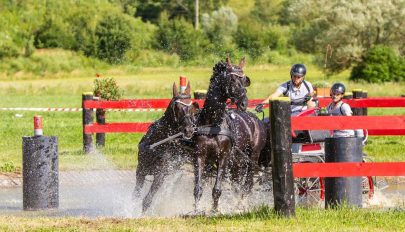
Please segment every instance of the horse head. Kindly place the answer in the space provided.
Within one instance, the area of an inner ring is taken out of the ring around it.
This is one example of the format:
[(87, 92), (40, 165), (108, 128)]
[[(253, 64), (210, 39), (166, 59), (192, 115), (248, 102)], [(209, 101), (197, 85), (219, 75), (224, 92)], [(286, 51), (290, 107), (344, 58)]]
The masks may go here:
[(214, 73), (213, 77), (210, 82), (215, 81), (217, 82), (215, 84), (219, 86), (220, 92), (224, 98), (228, 99), (240, 109), (244, 111), (247, 109), (248, 103), (247, 92), (246, 87), (250, 86), (250, 78), (244, 74), (243, 69), (245, 65), (245, 58), (241, 58), (239, 65), (233, 65), (230, 60), (229, 55), (226, 60), (226, 63), (220, 62), (214, 67)]
[(193, 103), (191, 99), (190, 90), (190, 82), (188, 82), (187, 86), (184, 93), (179, 93), (177, 87), (175, 83), (173, 85), (173, 97), (170, 105), (173, 122), (174, 122), (179, 130), (183, 132), (183, 137), (187, 139), (191, 138), (193, 135), (195, 127), (195, 119), (194, 115), (197, 111), (199, 107), (197, 103)]

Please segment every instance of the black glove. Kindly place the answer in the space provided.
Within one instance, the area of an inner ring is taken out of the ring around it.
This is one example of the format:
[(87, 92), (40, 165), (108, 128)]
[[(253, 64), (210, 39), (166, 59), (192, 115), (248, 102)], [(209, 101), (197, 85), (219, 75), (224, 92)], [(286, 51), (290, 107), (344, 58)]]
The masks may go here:
[(312, 96), (308, 95), (307, 95), (304, 97), (304, 101), (305, 103), (309, 101), (310, 99), (311, 101)]
[(256, 105), (255, 111), (258, 113), (263, 112), (263, 110), (264, 104), (262, 103), (260, 103)]

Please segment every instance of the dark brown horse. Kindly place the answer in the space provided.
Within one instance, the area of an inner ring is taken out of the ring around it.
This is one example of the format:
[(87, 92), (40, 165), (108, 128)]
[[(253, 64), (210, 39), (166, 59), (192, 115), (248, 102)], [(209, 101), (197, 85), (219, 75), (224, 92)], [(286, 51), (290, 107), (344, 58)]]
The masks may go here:
[(144, 213), (150, 206), (154, 196), (163, 182), (165, 178), (171, 171), (176, 170), (189, 159), (188, 153), (178, 140), (172, 140), (155, 147), (151, 148), (154, 144), (178, 133), (183, 133), (183, 138), (191, 138), (194, 129), (190, 127), (185, 127), (184, 125), (194, 124), (194, 114), (196, 110), (196, 106), (190, 98), (190, 82), (188, 84), (184, 94), (179, 94), (175, 83), (173, 86), (173, 97), (163, 116), (149, 127), (148, 131), (142, 138), (138, 146), (138, 164), (136, 172), (136, 184), (134, 192), (134, 197), (140, 197), (140, 193), (147, 175), (153, 175), (154, 177), (151, 187), (143, 200), (142, 207)]
[[(215, 184), (212, 191), (213, 203), (213, 211), (217, 210), (219, 199), (221, 195), (221, 184), (226, 167), (228, 167), (229, 161), (233, 161), (230, 167), (234, 182), (245, 180), (240, 184), (245, 187), (246, 191), (250, 191), (253, 185), (253, 166), (257, 165), (260, 153), (265, 144), (266, 138), (266, 132), (264, 124), (253, 114), (245, 111), (248, 103), (246, 87), (250, 85), (250, 79), (242, 72), (245, 62), (243, 58), (238, 66), (232, 65), (228, 56), (227, 62), (220, 62), (215, 65), (203, 109), (199, 114), (196, 122), (197, 130), (193, 138), (194, 143), (196, 147), (194, 155), (195, 181), (194, 195), (195, 199), (195, 210), (198, 211), (198, 204), (203, 192), (202, 185), (204, 173), (207, 165), (211, 165), (216, 168), (216, 177)], [(238, 109), (227, 112), (226, 107), (226, 103), (228, 99), (237, 105)]]

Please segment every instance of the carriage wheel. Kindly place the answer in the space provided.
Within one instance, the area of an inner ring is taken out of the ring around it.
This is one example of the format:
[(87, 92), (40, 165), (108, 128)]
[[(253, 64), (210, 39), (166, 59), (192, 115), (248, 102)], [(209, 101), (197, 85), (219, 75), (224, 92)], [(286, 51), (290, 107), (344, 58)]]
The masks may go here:
[(368, 198), (371, 199), (374, 195), (375, 179), (372, 178), (374, 177), (368, 176), (362, 178), (362, 192), (363, 194), (367, 194), (368, 192)]
[(295, 181), (295, 192), (297, 203), (302, 204), (308, 204), (310, 205), (317, 204), (321, 203), (324, 199), (324, 179), (319, 177), (314, 177), (316, 178), (296, 178)]

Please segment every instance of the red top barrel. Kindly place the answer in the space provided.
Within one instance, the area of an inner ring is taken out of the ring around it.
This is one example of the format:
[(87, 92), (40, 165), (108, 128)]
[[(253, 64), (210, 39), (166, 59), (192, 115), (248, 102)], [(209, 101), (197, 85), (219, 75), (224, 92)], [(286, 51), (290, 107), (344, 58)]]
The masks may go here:
[(35, 136), (39, 136), (43, 135), (42, 126), (42, 117), (38, 115), (35, 115), (34, 118), (34, 134)]

